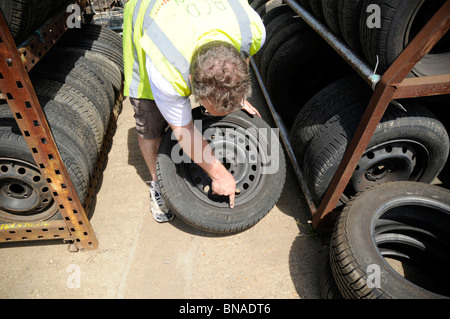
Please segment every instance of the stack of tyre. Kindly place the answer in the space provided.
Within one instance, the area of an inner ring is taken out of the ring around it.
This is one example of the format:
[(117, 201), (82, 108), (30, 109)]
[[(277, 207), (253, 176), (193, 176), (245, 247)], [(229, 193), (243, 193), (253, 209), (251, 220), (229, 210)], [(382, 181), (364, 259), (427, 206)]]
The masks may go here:
[[(399, 100), (407, 112), (390, 104), (356, 167), (336, 209), (338, 218), (331, 236), (330, 253), (326, 261), (322, 285), (324, 298), (425, 298), (450, 296), (449, 280), (438, 271), (450, 265), (450, 245), (448, 228), (450, 224), (450, 192), (444, 187), (449, 181), (447, 158), (449, 154), (448, 117), (441, 116), (449, 100), (445, 98)], [(297, 160), (302, 166), (307, 184), (315, 203), (319, 205), (353, 136), (373, 93), (370, 87), (358, 76), (341, 67), (341, 60), (330, 55), (326, 46), (283, 1), (262, 1), (254, 0), (250, 3), (262, 17), (267, 29), (267, 40), (255, 60), (275, 107), (291, 128), (291, 141)], [(298, 0), (301, 4), (354, 51), (382, 74), (445, 1), (337, 0)], [(414, 69), (409, 76), (433, 75), (450, 73), (450, 60), (447, 34)], [(380, 27), (369, 28), (374, 13), (371, 4), (379, 8)], [(437, 186), (430, 183), (441, 180), (442, 184)]]
[(64, 0), (9, 0), (0, 2), (0, 8), (9, 27), (14, 40), (15, 40), (16, 44), (20, 44), (27, 37), (38, 28), (50, 17), (66, 5), (70, 3), (74, 3), (76, 1)]
[[(92, 24), (82, 24), (81, 28), (68, 30), (64, 35), (36, 65), (29, 73), (33, 87), (51, 130), (58, 149), (81, 203), (86, 200), (89, 184), (93, 176), (113, 109), (121, 90), (123, 74), (122, 41), (121, 36), (110, 30), (101, 26)], [(41, 174), (21, 133), (6, 101), (0, 101), (0, 222), (26, 222), (61, 218), (58, 209), (53, 200), (46, 181)], [(30, 6), (35, 2), (29, 0)]]
[(252, 0), (251, 5), (261, 16), (266, 28), (266, 39), (264, 45), (254, 57), (264, 83), (273, 103), (287, 126), (292, 125), (296, 115), (301, 108), (313, 95), (330, 82), (344, 74), (350, 73), (350, 69), (340, 56), (287, 5), (281, 0)]

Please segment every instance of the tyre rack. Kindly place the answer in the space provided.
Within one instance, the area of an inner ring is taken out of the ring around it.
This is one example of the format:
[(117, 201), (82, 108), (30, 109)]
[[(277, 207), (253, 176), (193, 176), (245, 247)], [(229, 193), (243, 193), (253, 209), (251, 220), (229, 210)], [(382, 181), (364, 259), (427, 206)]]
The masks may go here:
[[(13, 39), (2, 13), (0, 12), (0, 90), (5, 97), (37, 165), (46, 181), (63, 219), (43, 221), (0, 224), (0, 242), (9, 242), (60, 239), (69, 244), (69, 251), (97, 249), (98, 242), (87, 215), (93, 199), (111, 140), (115, 128), (117, 116), (120, 112), (123, 98), (122, 92), (117, 97), (101, 151), (98, 155), (95, 172), (89, 183), (89, 191), (84, 206), (80, 201), (57, 148), (46, 119), (35, 93), (28, 74), (32, 68), (50, 49), (64, 33), (68, 29), (66, 21), (69, 16), (65, 8), (48, 20), (18, 48)], [(87, 0), (76, 0), (83, 12), (87, 5)]]
[(268, 105), (276, 124), (280, 131), (280, 136), (291, 162), (312, 215), (312, 226), (319, 230), (328, 230), (336, 216), (332, 213), (348, 182), (385, 111), (390, 103), (403, 108), (395, 99), (411, 98), (445, 94), (450, 94), (450, 74), (435, 76), (428, 76), (412, 78), (406, 78), (417, 62), (421, 60), (450, 28), (450, 0), (447, 0), (431, 19), (408, 45), (386, 71), (382, 77), (377, 74), (340, 39), (335, 36), (330, 30), (303, 7), (293, 0), (283, 0), (350, 65), (372, 88), (374, 92), (356, 131), (318, 208), (313, 201), (301, 169), (294, 154), (285, 125), (270, 100), (269, 94), (265, 88), (255, 62), (251, 58), (251, 63)]

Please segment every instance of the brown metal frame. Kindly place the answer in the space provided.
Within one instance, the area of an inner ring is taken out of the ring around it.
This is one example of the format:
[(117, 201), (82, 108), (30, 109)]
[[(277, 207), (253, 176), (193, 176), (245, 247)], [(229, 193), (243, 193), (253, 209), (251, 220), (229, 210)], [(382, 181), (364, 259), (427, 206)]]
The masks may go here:
[(313, 227), (321, 229), (332, 216), (330, 216), (352, 175), (372, 136), (386, 109), (391, 101), (400, 98), (410, 98), (450, 93), (450, 74), (439, 76), (429, 76), (413, 78), (405, 78), (414, 67), (431, 49), (449, 29), (450, 23), (450, 0), (448, 0), (402, 52), (383, 75), (377, 84), (374, 93), (354, 135), (316, 213), (313, 216)]
[[(63, 10), (45, 24), (18, 49), (15, 44), (2, 13), (0, 11), (0, 90), (6, 99), (38, 167), (46, 180), (61, 214), (64, 220), (25, 222), (0, 224), (0, 242), (10, 242), (32, 240), (55, 239), (62, 239), (66, 242), (72, 243), (71, 250), (97, 249), (98, 242), (93, 229), (87, 216), (103, 166), (104, 159), (111, 141), (117, 118), (120, 112), (123, 98), (122, 93), (116, 100), (116, 104), (104, 140), (103, 147), (99, 155), (94, 176), (90, 181), (88, 197), (83, 207), (79, 199), (57, 148), (44, 114), (35, 93), (27, 72), (46, 54), (67, 29), (66, 20), (69, 14)], [(87, 0), (80, 0), (76, 3), (83, 9), (87, 5)]]
[(287, 152), (313, 218), (311, 223), (316, 230), (327, 230), (336, 216), (333, 212), (337, 203), (350, 179), (374, 132), (386, 109), (390, 103), (398, 104), (394, 99), (400, 99), (445, 94), (450, 94), (450, 74), (445, 75), (410, 78), (406, 78), (413, 68), (431, 49), (449, 29), (450, 21), (450, 0), (447, 0), (432, 18), (402, 52), (380, 79), (363, 60), (353, 53), (351, 49), (333, 34), (317, 19), (294, 0), (283, 0), (343, 58), (363, 79), (374, 87), (374, 92), (356, 131), (319, 206), (315, 205), (313, 201), (302, 171), (296, 158), (289, 140), (289, 135), (280, 116), (272, 104), (257, 67), (252, 58), (251, 63), (264, 95), (277, 126), (280, 130), (280, 136)]

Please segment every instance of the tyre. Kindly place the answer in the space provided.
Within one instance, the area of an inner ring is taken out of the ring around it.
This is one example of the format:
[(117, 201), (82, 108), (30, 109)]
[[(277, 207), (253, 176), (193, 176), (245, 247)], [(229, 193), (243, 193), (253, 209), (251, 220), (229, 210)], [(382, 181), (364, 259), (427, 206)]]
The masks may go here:
[(191, 162), (187, 156), (180, 153), (180, 147), (171, 136), (170, 130), (163, 138), (157, 158), (157, 169), (159, 186), (167, 204), (174, 213), (189, 225), (209, 232), (220, 233), (230, 233), (244, 230), (254, 225), (268, 213), (276, 203), (284, 186), (286, 166), (284, 154), (275, 132), (259, 117), (253, 117), (242, 111), (236, 112), (223, 117), (202, 116), (199, 107), (194, 112), (195, 122), (213, 149), (217, 157), (234, 177), (236, 181), (237, 192), (233, 209), (229, 208), (228, 197), (213, 195), (210, 189), (210, 179), (199, 166)]
[[(335, 79), (342, 70), (342, 62), (334, 51), (313, 30), (307, 29), (293, 35), (278, 48), (269, 63), (266, 78), (266, 86), (273, 103), (275, 107), (283, 119), (287, 127), (292, 126), (294, 120), (299, 111), (312, 96), (327, 84)], [(270, 41), (276, 41), (275, 35)], [(265, 49), (263, 57), (267, 53)]]
[(322, 271), (320, 279), (321, 297), (323, 299), (342, 299), (342, 296), (336, 283), (334, 279), (330, 263), (330, 253), (327, 253), (324, 259)]
[(58, 42), (58, 46), (63, 46), (74, 47), (100, 53), (109, 59), (117, 65), (123, 74), (123, 54), (121, 37), (113, 31), (108, 29), (107, 28), (92, 24), (83, 24), (81, 28), (74, 28)]
[(299, 163), (303, 163), (304, 154), (311, 140), (325, 128), (323, 127), (332, 116), (342, 110), (343, 106), (343, 100), (347, 106), (359, 101), (367, 101), (367, 97), (371, 95), (372, 91), (368, 85), (358, 76), (352, 75), (335, 81), (331, 83), (321, 90), (311, 98), (299, 112), (292, 126), (290, 134), (292, 148)]
[[(271, 21), (280, 15), (287, 12), (293, 12), (292, 8), (289, 5), (285, 4), (281, 4), (274, 7), (263, 16), (262, 19), (263, 22), (266, 27)], [(266, 33), (266, 38), (267, 36), (267, 31)]]
[(308, 28), (305, 22), (301, 18), (297, 16), (293, 10), (283, 13), (271, 21), (266, 27), (266, 40), (264, 45), (261, 50), (261, 63), (260, 67), (261, 71), (261, 76), (264, 82), (267, 83), (267, 73), (270, 63), (278, 49), (291, 37), (303, 30), (307, 30)]
[[(422, 103), (433, 112), (436, 116), (443, 124), (447, 130), (447, 132), (450, 132), (450, 119), (448, 116), (448, 112), (445, 106), (450, 103), (450, 95), (438, 95), (438, 96), (418, 98), (419, 102)], [(450, 188), (450, 154), (444, 167), (438, 176), (439, 181), (447, 188)]]
[(254, 0), (250, 5), (255, 11), (267, 2), (270, 0)]
[(282, 0), (271, 0), (267, 1), (256, 9), (257, 12), (262, 18), (272, 10), (282, 4)]
[[(287, 10), (291, 10), (286, 4), (284, 10), (274, 10), (281, 6), (281, 1), (277, 0), (272, 0), (266, 1), (258, 1), (252, 4), (252, 6), (259, 15), (260, 15), (265, 26), (272, 20), (276, 17), (283, 12), (287, 12)], [(253, 56), (256, 65), (260, 70), (261, 64), (261, 58), (265, 43), (266, 43), (268, 38), (267, 35), (267, 27), (266, 29), (266, 35), (265, 42), (258, 52)], [(267, 13), (273, 12), (271, 15)], [(269, 16), (266, 18), (264, 17)]]
[(109, 59), (97, 52), (81, 49), (74, 47), (54, 47), (51, 52), (56, 55), (65, 56), (71, 55), (75, 57), (83, 57), (94, 64), (98, 70), (103, 76), (110, 84), (113, 88), (115, 93), (115, 97), (117, 97), (121, 90), (123, 79), (122, 74), (118, 66)]
[[(364, 153), (360, 159), (344, 194), (348, 197), (375, 185), (391, 181), (418, 181), (430, 184), (443, 168), (449, 153), (449, 138), (444, 126), (434, 116), (428, 109), (419, 104), (403, 102), (407, 110), (407, 113), (393, 106), (389, 106), (376, 129)], [(354, 134), (369, 100), (365, 102), (357, 102), (348, 106), (343, 100), (342, 110), (336, 114), (332, 114), (326, 124), (322, 125), (323, 131), (314, 136), (310, 142), (305, 154), (303, 164), (306, 180), (314, 201), (319, 204)]]
[(31, 70), (30, 75), (32, 82), (36, 82), (40, 79), (54, 80), (71, 85), (71, 86), (84, 93), (97, 108), (102, 117), (105, 128), (109, 120), (114, 103), (114, 94), (113, 89), (104, 77), (102, 73), (98, 71), (94, 65), (84, 57), (74, 58), (70, 56), (52, 56), (48, 55), (38, 64)]
[(33, 87), (37, 96), (46, 99), (53, 100), (74, 111), (78, 114), (76, 119), (80, 126), (92, 132), (92, 133), (88, 135), (93, 135), (96, 143), (97, 151), (100, 151), (103, 141), (105, 130), (101, 116), (97, 109), (85, 95), (71, 86), (57, 81), (49, 80), (41, 80), (33, 83)]
[[(0, 120), (0, 222), (28, 222), (40, 220), (62, 219), (57, 206), (54, 202), (47, 183), (36, 164), (21, 132), (14, 119), (4, 119)], [(53, 127), (52, 132), (62, 159), (79, 199), (83, 203), (86, 199), (89, 182), (89, 175), (86, 164), (81, 161), (82, 155), (65, 131)]]
[(360, 40), (360, 18), (363, 13), (364, 6), (363, 5), (364, 0), (338, 0), (338, 21), (340, 30), (343, 38), (352, 50), (358, 55), (362, 55), (362, 52)]
[[(51, 130), (63, 131), (65, 132), (70, 144), (75, 145), (81, 156), (79, 159), (81, 165), (86, 165), (89, 173), (89, 177), (92, 177), (97, 159), (97, 148), (94, 135), (86, 123), (77, 111), (70, 108), (70, 106), (64, 105), (53, 100), (49, 100), (47, 97), (38, 96), (40, 104)], [(0, 105), (0, 118), (5, 119), (5, 118), (14, 119), (9, 107), (6, 103), (5, 104)]]
[(298, 0), (299, 4), (307, 10), (309, 11), (311, 10), (309, 2), (309, 0), (299, 0), (299, 2)]
[(94, 88), (99, 90), (98, 95), (101, 99), (104, 99), (104, 104), (108, 105), (109, 112), (113, 109), (115, 102), (115, 94), (110, 80), (105, 75), (105, 68), (101, 65), (98, 64), (98, 58), (94, 62), (86, 57), (78, 55), (75, 50), (71, 53), (64, 55), (59, 55), (58, 53), (59, 47), (55, 50), (48, 53), (44, 62), (45, 68), (50, 69), (50, 62), (54, 68), (64, 75), (74, 73), (83, 73), (87, 81), (92, 84)]
[(362, 298), (366, 299), (381, 298), (414, 299), (448, 298), (450, 296), (449, 279), (444, 275), (450, 265), (450, 252), (448, 228), (450, 227), (450, 194), (449, 190), (433, 185), (414, 182), (392, 182), (377, 186), (358, 194), (346, 206), (336, 221), (330, 244), (330, 265), (339, 290), (343, 297), (349, 299)]
[(122, 45), (122, 37), (118, 34), (107, 27), (98, 24), (90, 23), (82, 23), (80, 28), (75, 28), (67, 30), (63, 37), (61, 39), (61, 43), (68, 43), (69, 46), (72, 46), (73, 41), (79, 41), (79, 38), (88, 39), (92, 41), (98, 41), (103, 43), (108, 46), (113, 50), (120, 53), (123, 50)]
[(307, 0), (309, 1), (309, 5), (311, 9), (312, 14), (321, 22), (325, 22), (325, 20), (322, 5), (322, 0)]
[[(20, 44), (33, 30), (37, 28), (47, 19), (51, 9), (52, 0), (9, 0), (0, 2), (0, 8), (10, 29), (10, 31), (16, 44)], [(39, 11), (39, 15), (35, 13)]]
[(323, 0), (323, 5), (322, 3), (323, 9), (323, 13), (324, 19), (330, 30), (338, 37), (342, 37), (341, 31), (340, 30), (338, 14), (338, 0)]
[[(442, 6), (445, 1), (422, 0), (404, 1), (387, 0), (381, 1), (365, 0), (365, 5), (372, 3), (379, 4), (381, 11), (381, 28), (369, 28), (366, 23), (371, 13), (365, 13), (361, 16), (360, 25), (360, 35), (364, 53), (366, 58), (373, 67), (376, 63), (376, 56), (379, 57), (378, 73), (383, 74), (387, 69), (430, 19), (435, 12)], [(445, 74), (450, 73), (450, 35), (447, 33), (434, 47), (412, 70), (412, 76), (427, 76)]]

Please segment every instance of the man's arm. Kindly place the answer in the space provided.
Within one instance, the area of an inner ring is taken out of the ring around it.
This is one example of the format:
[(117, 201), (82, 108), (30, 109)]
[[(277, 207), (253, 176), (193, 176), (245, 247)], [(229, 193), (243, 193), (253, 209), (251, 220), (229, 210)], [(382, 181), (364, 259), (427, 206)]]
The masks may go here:
[(208, 143), (203, 137), (202, 133), (196, 128), (192, 120), (186, 126), (176, 126), (169, 124), (183, 151), (189, 155), (193, 162), (199, 165), (208, 175), (212, 181), (211, 190), (218, 195), (229, 196), (229, 203), (230, 209), (234, 207), (235, 194), (236, 188), (236, 182), (234, 178), (214, 155), (211, 148)]

